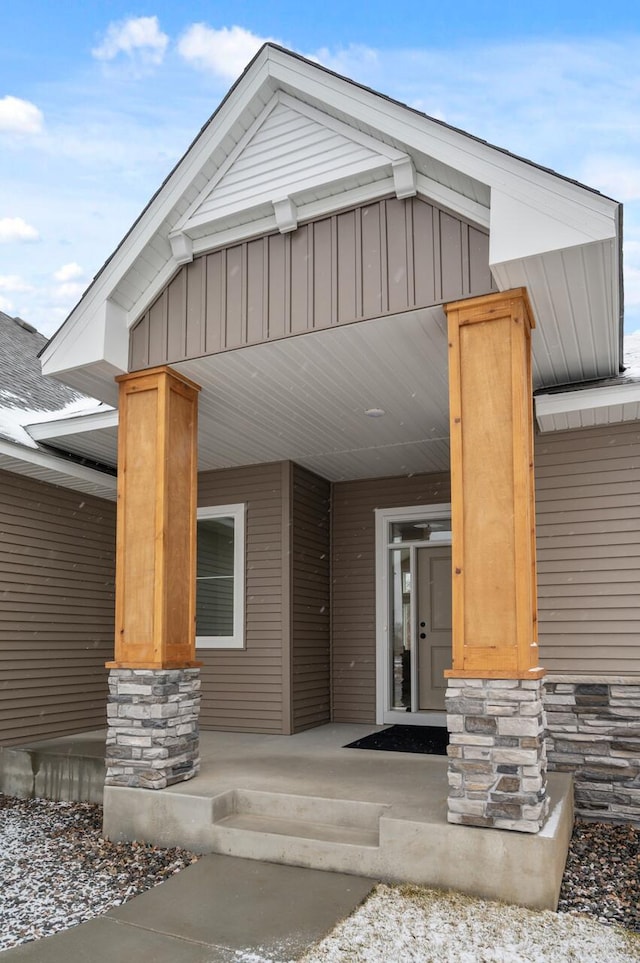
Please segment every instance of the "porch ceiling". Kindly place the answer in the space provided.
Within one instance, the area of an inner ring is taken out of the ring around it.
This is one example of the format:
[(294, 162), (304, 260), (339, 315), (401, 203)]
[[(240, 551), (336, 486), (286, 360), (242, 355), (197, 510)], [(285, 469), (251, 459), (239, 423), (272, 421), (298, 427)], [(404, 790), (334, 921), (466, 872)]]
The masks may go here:
[[(199, 470), (204, 470), (291, 459), (331, 480), (448, 470), (449, 460), (446, 320), (441, 308), (428, 309), (314, 333), (182, 363), (173, 366), (202, 386), (199, 410)], [(386, 413), (379, 418), (365, 415), (366, 409), (381, 409)]]

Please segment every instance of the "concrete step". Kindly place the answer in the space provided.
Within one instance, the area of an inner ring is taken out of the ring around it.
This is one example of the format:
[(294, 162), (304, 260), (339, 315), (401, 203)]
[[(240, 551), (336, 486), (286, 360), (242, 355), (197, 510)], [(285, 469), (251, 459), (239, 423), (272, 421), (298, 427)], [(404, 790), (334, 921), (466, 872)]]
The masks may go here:
[(367, 863), (378, 851), (380, 843), (380, 819), (388, 810), (388, 806), (359, 801), (246, 790), (242, 789), (224, 793), (213, 800), (212, 844), (215, 851), (236, 856), (322, 868), (347, 867), (354, 861)]
[(295, 820), (287, 817), (263, 816), (254, 814), (236, 813), (223, 818), (216, 823), (219, 828), (266, 834), (275, 834), (281, 836), (369, 847), (379, 847), (379, 832), (354, 827), (340, 826), (314, 821)]

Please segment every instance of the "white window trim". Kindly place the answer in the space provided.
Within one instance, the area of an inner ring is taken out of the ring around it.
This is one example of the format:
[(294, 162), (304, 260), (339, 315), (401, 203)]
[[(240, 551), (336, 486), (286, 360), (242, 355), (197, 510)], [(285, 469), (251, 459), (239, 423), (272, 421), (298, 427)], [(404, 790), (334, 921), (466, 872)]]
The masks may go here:
[(196, 647), (204, 649), (245, 649), (245, 523), (246, 507), (244, 503), (228, 505), (205, 507), (197, 510), (197, 520), (225, 517), (233, 517), (234, 523), (234, 636), (196, 636)]

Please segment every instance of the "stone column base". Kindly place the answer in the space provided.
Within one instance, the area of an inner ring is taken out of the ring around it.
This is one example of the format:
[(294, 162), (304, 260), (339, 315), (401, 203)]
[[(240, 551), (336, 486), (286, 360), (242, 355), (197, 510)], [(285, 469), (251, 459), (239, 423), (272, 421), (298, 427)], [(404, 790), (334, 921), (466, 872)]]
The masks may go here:
[(109, 676), (108, 727), (106, 754), (106, 785), (160, 789), (195, 776), (199, 770), (199, 736), (198, 721), (200, 697), (199, 668), (181, 669), (112, 669)]
[(549, 801), (546, 792), (545, 716), (543, 706), (543, 680), (449, 679), (446, 697), (447, 724), (450, 735), (448, 775), (449, 786), (448, 821), (464, 825), (505, 829), (534, 833), (541, 829), (548, 813)]

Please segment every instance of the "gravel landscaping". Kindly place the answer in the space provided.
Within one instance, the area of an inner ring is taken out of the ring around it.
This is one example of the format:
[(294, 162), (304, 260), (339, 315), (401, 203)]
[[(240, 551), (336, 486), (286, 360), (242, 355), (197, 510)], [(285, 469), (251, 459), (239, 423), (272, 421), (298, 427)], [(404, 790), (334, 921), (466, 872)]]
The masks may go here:
[[(379, 886), (361, 908), (304, 957), (305, 963), (431, 963), (563, 963), (567, 961), (625, 963), (640, 960), (640, 831), (630, 826), (576, 823), (560, 898), (559, 913), (541, 913), (411, 886)], [(116, 845), (101, 838), (101, 807), (86, 803), (55, 803), (38, 799), (20, 800), (0, 794), (0, 950), (35, 940), (94, 917), (157, 884), (194, 862), (199, 857), (182, 849), (162, 849), (138, 843)]]
[(161, 849), (138, 843), (110, 843), (101, 837), (102, 811), (100, 806), (88, 803), (52, 802), (40, 799), (18, 799), (0, 794), (0, 950), (49, 935), (90, 919), (156, 885), (195, 861), (196, 855), (180, 849)]

